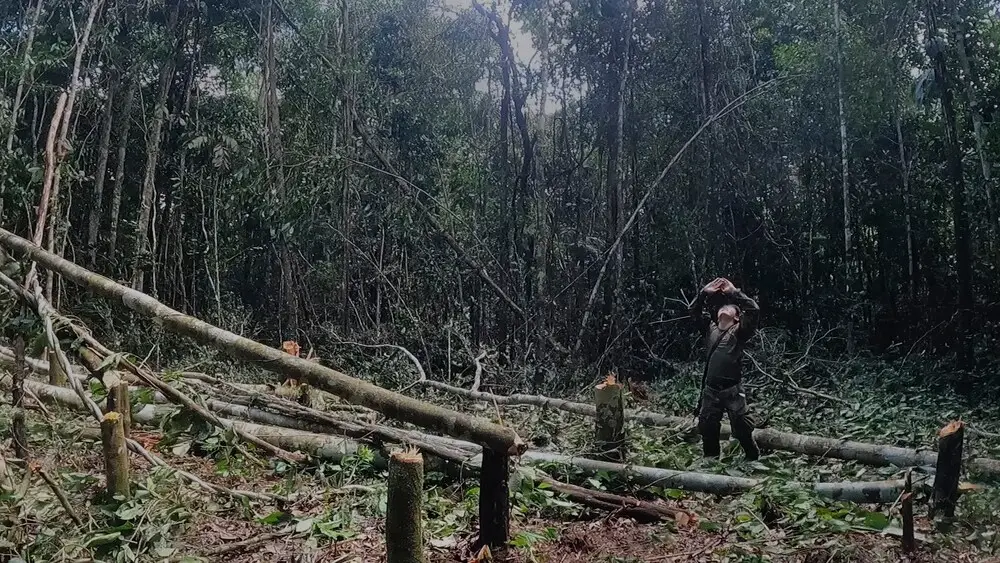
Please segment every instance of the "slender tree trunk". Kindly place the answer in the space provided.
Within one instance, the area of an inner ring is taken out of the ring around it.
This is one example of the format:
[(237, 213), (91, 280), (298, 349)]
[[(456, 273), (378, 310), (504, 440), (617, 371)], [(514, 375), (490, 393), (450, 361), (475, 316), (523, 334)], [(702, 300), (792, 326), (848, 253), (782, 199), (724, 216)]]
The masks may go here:
[[(607, 62), (607, 75), (606, 84), (608, 100), (607, 113), (608, 120), (605, 131), (605, 144), (607, 155), (605, 174), (605, 184), (607, 205), (606, 242), (609, 246), (613, 245), (622, 229), (623, 204), (622, 184), (623, 176), (622, 157), (625, 108), (625, 92), (627, 87), (628, 55), (631, 32), (631, 0), (602, 0), (602, 17), (608, 21), (610, 50)], [(605, 287), (604, 313), (608, 326), (609, 343), (617, 332), (617, 310), (622, 288), (623, 249), (620, 243), (613, 250), (611, 273)]]
[(108, 237), (109, 263), (116, 263), (115, 254), (117, 248), (118, 228), (123, 187), (125, 179), (125, 168), (131, 123), (132, 112), (137, 86), (135, 78), (130, 78), (128, 87), (124, 96), (124, 103), (119, 123), (116, 169), (112, 181), (112, 192), (110, 214), (110, 227)]
[(30, 65), (32, 48), (40, 16), (43, 6), (43, 0), (36, 0), (34, 12), (28, 30), (24, 53), (21, 63), (21, 69), (17, 87), (13, 101), (13, 106), (11, 111), (10, 126), (6, 146), (8, 153), (12, 151), (17, 128), (17, 123), (20, 117), (21, 105)]
[(177, 33), (179, 16), (184, 0), (177, 1), (167, 21), (166, 32), (167, 37), (176, 37), (175, 47), (161, 66), (158, 81), (158, 92), (147, 140), (147, 155), (141, 193), (139, 214), (136, 229), (136, 246), (131, 269), (131, 286), (138, 291), (142, 291), (144, 286), (144, 275), (147, 268), (145, 262), (152, 259), (154, 255), (149, 243), (155, 194), (155, 184), (161, 149), (162, 131), (168, 115), (167, 99), (174, 76), (176, 63), (175, 59), (184, 41), (183, 36), (186, 32), (182, 29)]
[[(841, 151), (841, 172), (844, 227), (844, 279), (846, 298), (848, 302), (852, 301), (853, 297), (854, 260), (853, 251), (849, 170), (847, 127), (843, 86), (844, 78), (843, 43), (841, 27), (840, 4), (839, 0), (833, 0), (833, 16), (835, 29), (836, 75), (839, 128)], [(847, 338), (848, 354), (853, 353), (854, 339), (854, 304), (848, 304)]]
[[(264, 4), (261, 12), (262, 64), (264, 73), (261, 96), (262, 108), (264, 119), (265, 150), (268, 174), (278, 209), (284, 208), (286, 188), (277, 87), (277, 77), (275, 43), (274, 39), (275, 29), (272, 0), (262, 0)], [(281, 299), (280, 303), (281, 333), (289, 339), (295, 339), (298, 332), (298, 300), (292, 272), (292, 255), (291, 242), (287, 233), (282, 231), (278, 233), (277, 250), (280, 272)]]
[(906, 157), (901, 123), (902, 119), (901, 111), (897, 108), (895, 121), (900, 168), (904, 200), (904, 215), (907, 253), (908, 293), (911, 302), (915, 297), (915, 267), (913, 247), (913, 239), (911, 219), (911, 195), (909, 179), (910, 165)]
[(88, 247), (89, 263), (92, 268), (96, 266), (99, 228), (103, 211), (104, 188), (110, 149), (111, 134), (113, 128), (114, 104), (120, 81), (120, 74), (115, 72), (108, 90), (108, 95), (102, 125), (98, 150), (98, 160), (95, 172), (95, 181), (92, 207), (89, 219), (88, 232)]
[(932, 37), (928, 54), (934, 63), (935, 75), (942, 97), (941, 104), (946, 135), (947, 168), (952, 187), (953, 225), (956, 248), (956, 260), (958, 283), (958, 328), (957, 335), (960, 364), (968, 368), (972, 363), (972, 342), (970, 337), (971, 323), (971, 309), (973, 305), (970, 230), (965, 201), (965, 187), (962, 162), (962, 151), (954, 106), (953, 85), (949, 73), (945, 57), (945, 40), (938, 36), (937, 14), (945, 12), (939, 9), (940, 4), (934, 0), (929, 0), (927, 8), (928, 29)]
[(960, 18), (955, 18), (955, 26), (954, 35), (956, 39), (956, 51), (962, 72), (963, 86), (968, 101), (977, 153), (982, 173), (987, 203), (990, 235), (987, 239), (991, 256), (995, 256), (996, 241), (998, 222), (993, 193), (991, 168), (984, 140), (984, 128), (982, 114), (966, 46), (965, 35), (965, 30)]
[(341, 180), (342, 224), (342, 255), (341, 306), (342, 329), (346, 335), (349, 330), (351, 252), (350, 234), (351, 230), (350, 198), (351, 164), (354, 142), (353, 121), (353, 75), (350, 71), (350, 66), (354, 64), (352, 26), (351, 28), (350, 0), (341, 0), (341, 63), (344, 74), (347, 78), (344, 82), (345, 90), (342, 97), (342, 143), (345, 159)]

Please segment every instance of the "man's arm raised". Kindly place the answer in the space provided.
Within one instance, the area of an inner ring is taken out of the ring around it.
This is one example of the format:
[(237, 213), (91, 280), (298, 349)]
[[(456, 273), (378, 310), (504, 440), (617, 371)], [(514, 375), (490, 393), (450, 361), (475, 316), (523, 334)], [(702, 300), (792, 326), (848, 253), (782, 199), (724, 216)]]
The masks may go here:
[(737, 330), (737, 337), (742, 341), (747, 341), (753, 337), (758, 327), (759, 322), (760, 310), (756, 301), (751, 298), (730, 283), (728, 283), (725, 292), (732, 302), (740, 308), (740, 319), (739, 326)]

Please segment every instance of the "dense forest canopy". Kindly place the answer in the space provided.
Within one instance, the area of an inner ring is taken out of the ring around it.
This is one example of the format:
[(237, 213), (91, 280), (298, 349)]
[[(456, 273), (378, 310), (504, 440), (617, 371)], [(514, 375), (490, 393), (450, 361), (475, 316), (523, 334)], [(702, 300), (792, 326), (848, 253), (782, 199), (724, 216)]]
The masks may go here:
[[(659, 360), (690, 356), (693, 332), (682, 318), (699, 287), (726, 275), (760, 302), (765, 328), (804, 347), (821, 335), (833, 351), (934, 354), (974, 373), (996, 356), (1000, 304), (997, 182), (993, 176), (1000, 149), (995, 120), (1000, 113), (1000, 6), (988, 0), (690, 0), (518, 0), (494, 3), (456, 0), (16, 0), (0, 4), (0, 177), (3, 227), (189, 313), (272, 342), (390, 342), (418, 350), (429, 366), (441, 366), (450, 347), (495, 348), (504, 366), (603, 366), (635, 373), (656, 372)], [(107, 320), (110, 311), (49, 274), (46, 291), (80, 316)], [(44, 207), (50, 228), (34, 232)]]

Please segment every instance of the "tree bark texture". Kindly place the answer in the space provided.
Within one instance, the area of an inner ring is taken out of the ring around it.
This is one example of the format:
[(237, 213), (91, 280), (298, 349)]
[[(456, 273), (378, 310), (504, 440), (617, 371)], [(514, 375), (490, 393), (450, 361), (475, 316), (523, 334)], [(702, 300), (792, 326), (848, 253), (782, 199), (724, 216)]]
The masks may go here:
[(624, 394), (622, 385), (612, 379), (595, 386), (595, 433), (596, 451), (598, 459), (620, 462), (624, 461), (626, 455)]
[(107, 484), (106, 486), (108, 494), (112, 496), (130, 497), (131, 493), (130, 488), (129, 464), (122, 416), (116, 412), (108, 412), (101, 422), (101, 432)]
[(30, 458), (30, 453), (26, 429), (25, 410), (23, 405), (24, 397), (25, 377), (26, 373), (24, 363), (25, 344), (23, 336), (18, 335), (15, 339), (14, 347), (15, 355), (15, 364), (13, 372), (11, 392), (12, 418), (12, 439), (15, 455), (22, 459), (26, 460)]
[(177, 0), (169, 15), (166, 27), (166, 36), (175, 38), (175, 44), (168, 57), (161, 65), (158, 80), (158, 92), (154, 107), (147, 140), (147, 154), (141, 191), (138, 222), (136, 228), (136, 250), (132, 260), (131, 277), (132, 288), (142, 292), (144, 285), (145, 260), (151, 260), (153, 253), (148, 240), (153, 227), (151, 222), (156, 190), (155, 182), (159, 161), (163, 128), (168, 116), (167, 101), (171, 85), (174, 77), (176, 64), (175, 57), (184, 42), (183, 33), (177, 34), (178, 22), (181, 8), (186, 0)]
[(388, 484), (388, 494), (386, 510), (385, 535), (387, 555), (387, 563), (421, 563), (425, 561), (423, 546), (423, 492), (424, 470), (423, 458), (420, 454), (405, 451), (392, 454), (389, 459)]
[(479, 517), (479, 536), (476, 547), (488, 546), (492, 548), (501, 548), (507, 544), (510, 531), (510, 507), (509, 492), (510, 458), (506, 452), (500, 452), (487, 448), (483, 448), (480, 475)]
[(959, 421), (948, 423), (939, 433), (939, 443), (936, 467), (936, 475), (933, 492), (932, 515), (941, 510), (945, 517), (950, 519), (954, 517), (959, 494), (959, 485), (962, 467), (962, 458), (964, 435), (964, 424)]
[(915, 551), (915, 541), (913, 511), (913, 497), (911, 477), (911, 472), (908, 471), (905, 478), (904, 488), (904, 492), (900, 499), (901, 507), (902, 533), (902, 546), (904, 553), (908, 554)]
[(117, 384), (108, 390), (107, 401), (107, 408), (109, 412), (117, 412), (121, 417), (125, 437), (129, 438), (131, 434), (132, 418), (128, 381), (120, 379)]
[(111, 203), (109, 214), (108, 253), (111, 261), (114, 261), (117, 248), (118, 233), (122, 194), (124, 182), (126, 159), (130, 134), (132, 111), (137, 88), (137, 82), (135, 78), (130, 78), (124, 97), (124, 106), (122, 110), (117, 136), (118, 142), (116, 158), (116, 167), (113, 179)]
[(89, 258), (89, 265), (95, 268), (97, 256), (99, 231), (102, 217), (106, 180), (114, 118), (114, 104), (119, 86), (120, 78), (117, 72), (115, 72), (108, 90), (98, 148), (98, 159), (96, 169), (94, 173), (94, 187), (92, 205), (88, 225), (87, 249)]
[(971, 254), (971, 236), (965, 200), (966, 193), (962, 162), (962, 150), (954, 105), (953, 81), (950, 75), (945, 55), (946, 41), (938, 35), (937, 15), (945, 13), (945, 3), (938, 0), (928, 0), (926, 14), (929, 33), (928, 54), (934, 66), (935, 78), (941, 93), (941, 105), (946, 135), (947, 173), (951, 183), (952, 193), (952, 217), (955, 241), (955, 256), (958, 278), (957, 316), (958, 320), (957, 342), (961, 362), (968, 367), (972, 363), (973, 345), (970, 337), (971, 323), (971, 309), (973, 304)]

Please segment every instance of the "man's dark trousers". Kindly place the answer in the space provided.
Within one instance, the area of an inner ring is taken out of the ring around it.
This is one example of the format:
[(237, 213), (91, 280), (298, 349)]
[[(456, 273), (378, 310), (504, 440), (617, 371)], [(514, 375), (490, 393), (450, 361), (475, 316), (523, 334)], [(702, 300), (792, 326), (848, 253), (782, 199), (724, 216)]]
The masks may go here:
[(743, 386), (739, 384), (719, 390), (706, 386), (703, 391), (698, 426), (702, 439), (704, 453), (705, 457), (718, 457), (720, 453), (720, 444), (721, 422), (724, 412), (728, 413), (733, 437), (737, 439), (744, 451), (748, 460), (757, 460), (761, 452), (752, 436), (754, 424), (750, 416)]

